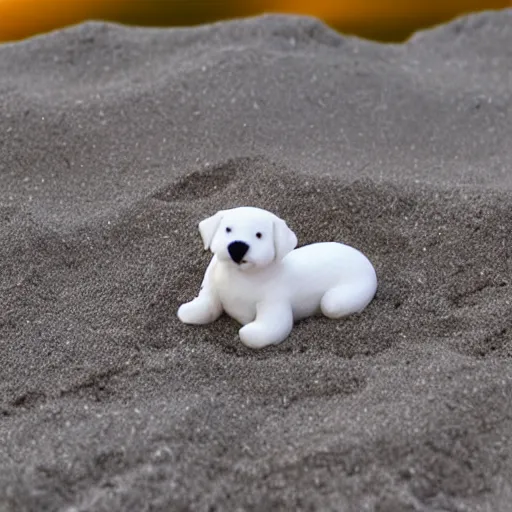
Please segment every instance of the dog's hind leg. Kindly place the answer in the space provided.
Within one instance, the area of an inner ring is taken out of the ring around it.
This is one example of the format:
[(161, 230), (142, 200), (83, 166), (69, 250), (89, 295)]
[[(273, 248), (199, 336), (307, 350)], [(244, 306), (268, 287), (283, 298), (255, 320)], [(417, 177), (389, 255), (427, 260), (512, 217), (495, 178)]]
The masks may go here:
[(376, 281), (369, 278), (366, 282), (346, 283), (336, 286), (328, 290), (323, 296), (321, 300), (321, 311), (327, 317), (333, 319), (339, 319), (356, 313), (360, 313), (370, 303), (374, 296), (376, 291)]

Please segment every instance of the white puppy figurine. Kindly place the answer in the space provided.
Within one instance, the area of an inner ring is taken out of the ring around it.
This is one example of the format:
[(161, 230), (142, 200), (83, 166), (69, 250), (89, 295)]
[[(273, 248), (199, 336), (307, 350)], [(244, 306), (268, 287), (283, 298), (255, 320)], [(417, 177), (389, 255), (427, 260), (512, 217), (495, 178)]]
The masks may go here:
[(260, 348), (273, 344), (278, 344), (287, 338), (293, 327), (294, 322), (321, 312), (327, 317), (336, 319), (360, 312), (372, 301), (377, 289), (377, 280), (375, 270), (370, 262), (361, 252), (347, 245), (332, 242), (311, 244), (297, 249), (297, 237), (284, 221), (268, 211), (252, 207), (242, 207), (221, 211), (198, 224), (205, 250), (211, 249), (213, 256), (204, 276), (199, 295), (193, 300), (180, 306), (177, 317), (186, 324), (206, 324), (214, 321), (224, 312), (243, 325), (239, 332), (240, 339), (247, 347)]

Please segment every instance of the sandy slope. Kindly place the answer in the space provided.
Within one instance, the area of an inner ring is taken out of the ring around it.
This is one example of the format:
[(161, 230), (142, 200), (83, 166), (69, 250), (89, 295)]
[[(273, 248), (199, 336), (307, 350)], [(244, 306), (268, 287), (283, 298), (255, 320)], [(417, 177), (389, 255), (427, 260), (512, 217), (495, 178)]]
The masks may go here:
[[(404, 46), (384, 46), (339, 36), (313, 19), (266, 17), (187, 30), (145, 30), (91, 23), (17, 44), (0, 46), (0, 507), (2, 511), (248, 510), (439, 511), (509, 511), (512, 498), (512, 275), (511, 271), (512, 223), (512, 11), (470, 17), (420, 35)], [(226, 317), (206, 329), (180, 325), (175, 308), (196, 294), (207, 260), (196, 227), (199, 220), (221, 208), (242, 204), (261, 206), (280, 214), (295, 229), (301, 244), (335, 239), (358, 246), (374, 261), (380, 277), (379, 295), (362, 316), (343, 322), (315, 319), (299, 324), (285, 344), (253, 353), (236, 341), (237, 326)]]

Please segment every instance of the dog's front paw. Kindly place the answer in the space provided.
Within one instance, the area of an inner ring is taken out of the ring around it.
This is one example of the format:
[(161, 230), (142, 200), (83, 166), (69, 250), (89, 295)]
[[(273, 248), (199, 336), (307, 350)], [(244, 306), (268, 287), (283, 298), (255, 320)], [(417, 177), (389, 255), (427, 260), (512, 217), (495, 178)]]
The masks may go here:
[(271, 339), (268, 332), (255, 322), (251, 322), (243, 327), (239, 330), (239, 336), (242, 343), (248, 347), (254, 349), (260, 349), (275, 343), (275, 341)]
[(181, 305), (178, 310), (177, 315), (182, 322), (186, 324), (191, 324), (200, 325), (210, 323), (214, 321), (218, 315), (216, 310), (205, 300), (196, 298), (190, 302)]

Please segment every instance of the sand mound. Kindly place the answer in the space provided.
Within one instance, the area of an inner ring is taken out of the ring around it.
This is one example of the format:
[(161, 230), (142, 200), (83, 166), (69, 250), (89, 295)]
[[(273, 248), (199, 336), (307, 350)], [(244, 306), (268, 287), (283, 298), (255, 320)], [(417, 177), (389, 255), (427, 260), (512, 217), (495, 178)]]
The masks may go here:
[[(1, 511), (228, 510), (509, 511), (512, 497), (512, 272), (512, 122), (511, 83), (512, 10), (469, 17), (419, 35), (405, 45), (386, 46), (340, 36), (312, 19), (272, 16), (180, 30), (138, 29), (92, 23), (0, 48), (0, 505)], [(219, 209), (243, 204), (267, 207), (287, 220), (302, 244), (336, 239), (361, 248), (374, 262), (381, 282), (377, 298), (361, 316), (340, 323), (320, 318), (299, 323), (285, 344), (258, 353), (239, 344), (236, 324), (226, 317), (206, 328), (185, 327), (176, 317), (177, 306), (195, 295), (207, 262), (196, 227), (199, 220)]]

